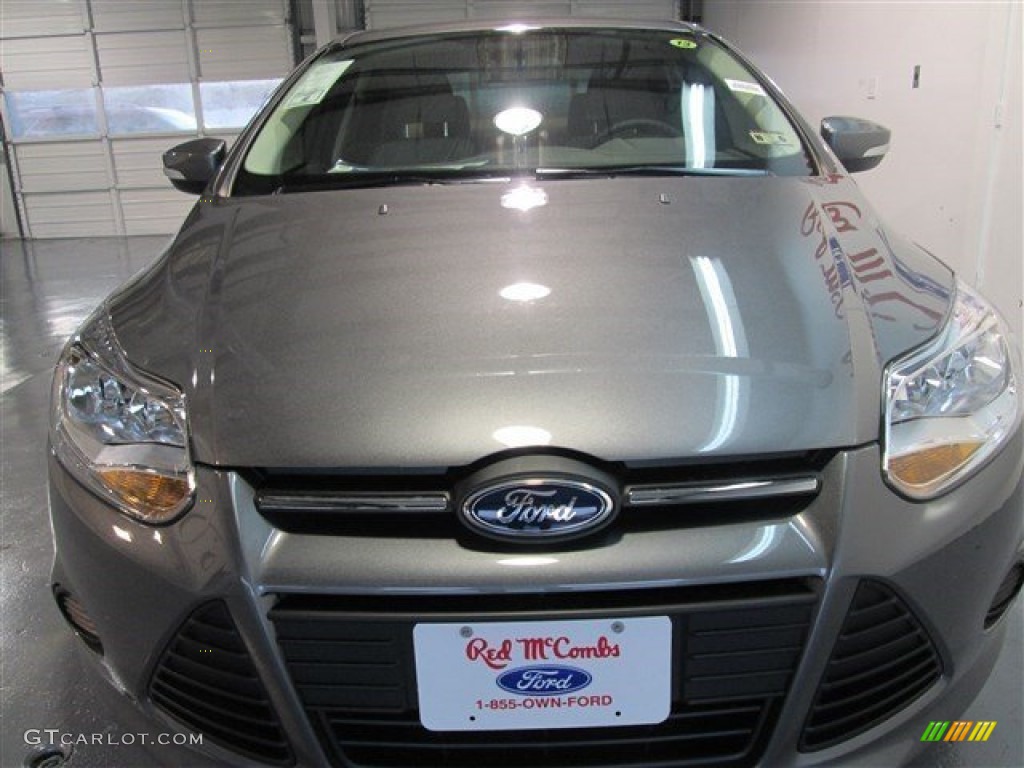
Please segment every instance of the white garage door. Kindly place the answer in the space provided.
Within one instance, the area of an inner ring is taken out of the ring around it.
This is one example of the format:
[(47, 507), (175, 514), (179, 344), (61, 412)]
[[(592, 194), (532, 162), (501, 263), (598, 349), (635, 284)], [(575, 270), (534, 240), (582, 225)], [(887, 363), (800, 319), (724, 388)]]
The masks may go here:
[(679, 19), (679, 0), (429, 0), (365, 0), (365, 15), (367, 28), (376, 29), (422, 23), (453, 21), (477, 18), (503, 19), (584, 16), (615, 17), (641, 19)]
[(25, 236), (39, 238), (173, 233), (195, 199), (174, 190), (161, 172), (160, 155), (172, 145), (197, 136), (213, 135), (230, 140), (294, 63), (286, 0), (4, 0), (0, 4), (0, 67), (3, 73), (3, 117)]

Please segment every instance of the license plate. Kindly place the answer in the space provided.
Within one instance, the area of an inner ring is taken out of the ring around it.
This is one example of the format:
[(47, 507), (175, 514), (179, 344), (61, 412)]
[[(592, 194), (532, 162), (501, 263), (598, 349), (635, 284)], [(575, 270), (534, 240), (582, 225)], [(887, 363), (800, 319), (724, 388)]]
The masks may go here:
[(427, 623), (414, 626), (414, 642), (420, 715), (423, 726), (431, 731), (483, 731), (575, 728), (653, 724), (663, 722), (669, 715), (671, 699), (671, 620), (663, 616), (541, 622), (465, 623)]

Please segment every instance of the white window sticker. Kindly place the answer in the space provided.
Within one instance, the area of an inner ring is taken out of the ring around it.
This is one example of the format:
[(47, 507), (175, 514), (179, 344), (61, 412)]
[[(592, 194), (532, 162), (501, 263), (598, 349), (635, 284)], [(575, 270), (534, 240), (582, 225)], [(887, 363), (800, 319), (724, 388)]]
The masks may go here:
[(353, 63), (353, 60), (343, 60), (316, 65), (305, 73), (301, 79), (292, 89), (282, 105), (282, 109), (290, 109), (299, 107), (312, 106), (320, 103), (330, 89)]
[(726, 78), (725, 82), (729, 89), (738, 93), (745, 93), (754, 95), (765, 96), (765, 92), (761, 85), (752, 82), (730, 79)]

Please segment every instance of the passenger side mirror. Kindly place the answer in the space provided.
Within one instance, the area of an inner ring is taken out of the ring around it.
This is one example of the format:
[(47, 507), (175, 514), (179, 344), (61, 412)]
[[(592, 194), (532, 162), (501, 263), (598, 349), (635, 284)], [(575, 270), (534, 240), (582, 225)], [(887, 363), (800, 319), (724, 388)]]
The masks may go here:
[(858, 118), (841, 116), (831, 116), (823, 119), (821, 123), (821, 135), (849, 173), (855, 173), (872, 169), (878, 165), (888, 150), (892, 131), (876, 123)]
[(164, 173), (178, 190), (193, 194), (201, 194), (210, 180), (214, 177), (226, 157), (226, 144), (223, 140), (212, 138), (200, 138), (180, 144), (165, 152), (162, 158)]

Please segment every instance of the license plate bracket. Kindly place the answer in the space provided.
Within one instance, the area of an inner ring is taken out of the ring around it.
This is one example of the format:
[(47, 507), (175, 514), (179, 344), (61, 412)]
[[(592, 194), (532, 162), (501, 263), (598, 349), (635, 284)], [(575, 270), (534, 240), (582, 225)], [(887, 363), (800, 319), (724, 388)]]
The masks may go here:
[(413, 633), (420, 715), (423, 726), (432, 731), (493, 731), (621, 726), (663, 723), (671, 709), (672, 623), (667, 616), (549, 621), (433, 623), (416, 624)]

